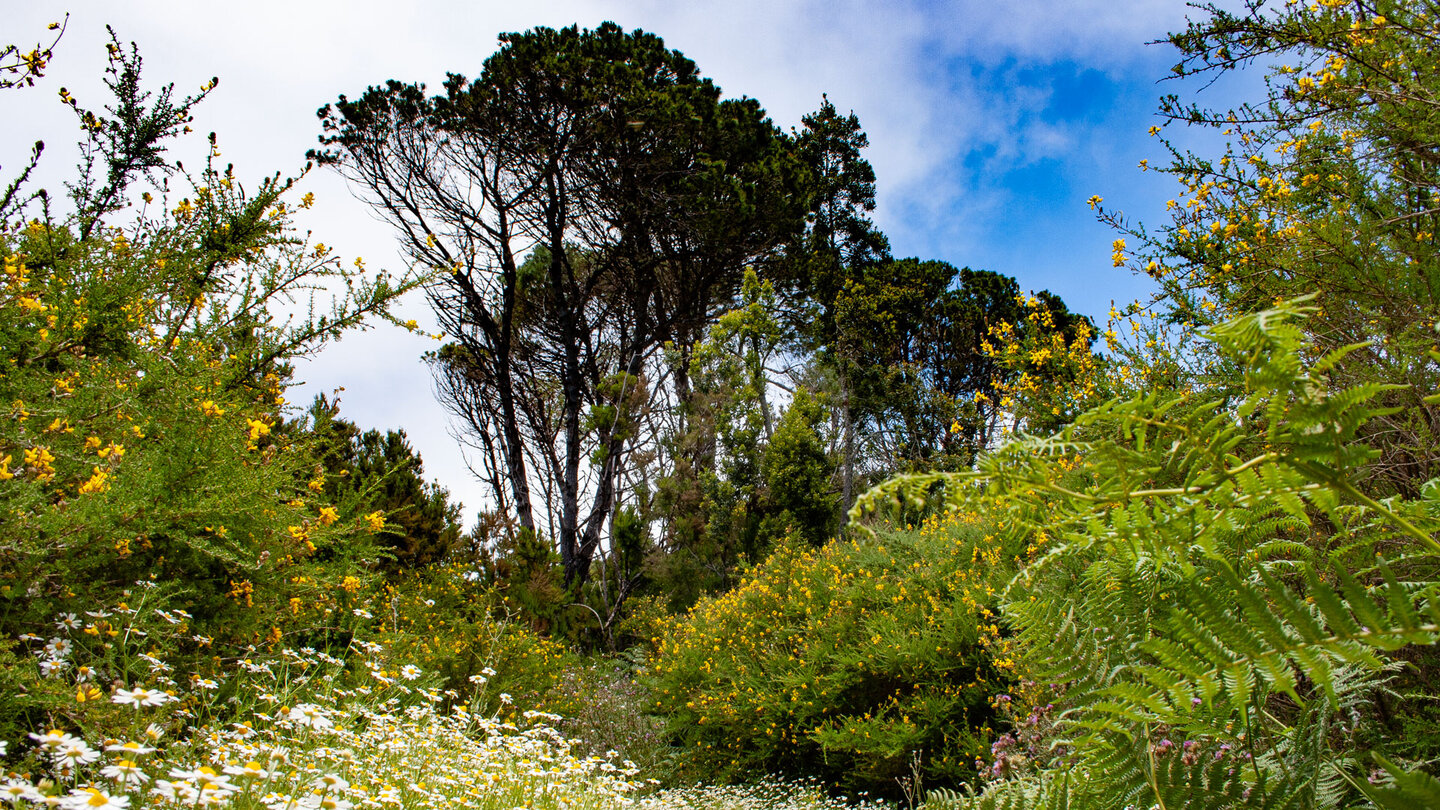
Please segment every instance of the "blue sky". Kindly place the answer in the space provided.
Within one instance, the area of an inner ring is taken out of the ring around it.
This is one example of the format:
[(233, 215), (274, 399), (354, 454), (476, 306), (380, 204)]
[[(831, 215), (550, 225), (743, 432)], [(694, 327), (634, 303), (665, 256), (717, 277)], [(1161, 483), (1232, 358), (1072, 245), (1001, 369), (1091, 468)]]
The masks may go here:
[[(854, 110), (868, 133), (878, 180), (877, 220), (896, 253), (1009, 274), (1025, 289), (1050, 289), (1080, 311), (1102, 319), (1112, 299), (1122, 303), (1147, 293), (1145, 282), (1110, 266), (1111, 233), (1084, 204), (1093, 193), (1134, 218), (1159, 226), (1172, 181), (1136, 167), (1142, 158), (1163, 166), (1161, 145), (1148, 135), (1159, 95), (1181, 89), (1159, 83), (1176, 59), (1170, 45), (1145, 45), (1182, 26), (1187, 7), (1173, 0), (959, 0), (953, 2), (741, 0), (720, 3), (665, 0), (421, 1), (409, 3), (256, 0), (230, 4), (78, 0), (70, 3), (26, 3), (7, 9), (3, 39), (32, 42), (67, 8), (72, 16), (49, 76), (33, 89), (0, 95), (0, 177), (8, 181), (37, 137), (49, 144), (41, 182), (57, 189), (75, 158), (63, 148), (77, 130), (55, 95), (62, 84), (85, 103), (99, 105), (106, 22), (141, 47), (150, 79), (190, 90), (218, 74), (221, 86), (198, 112), (196, 130), (219, 132), (221, 150), (243, 179), (300, 171), (317, 132), (315, 108), (389, 78), (439, 84), (447, 70), (474, 76), (501, 31), (609, 21), (654, 32), (691, 58), (731, 96), (757, 97), (780, 127), (792, 128), (828, 94), (842, 111)], [(300, 370), (296, 402), (344, 386), (342, 413), (366, 427), (404, 427), (426, 460), (427, 471), (459, 495), (470, 511), (482, 504), (418, 358), (433, 342), (385, 326), (344, 340)], [(363, 255), (370, 267), (400, 268), (389, 233), (333, 174), (316, 172), (303, 181), (320, 201), (302, 224), (346, 256)], [(405, 304), (406, 317), (433, 324), (419, 298)]]

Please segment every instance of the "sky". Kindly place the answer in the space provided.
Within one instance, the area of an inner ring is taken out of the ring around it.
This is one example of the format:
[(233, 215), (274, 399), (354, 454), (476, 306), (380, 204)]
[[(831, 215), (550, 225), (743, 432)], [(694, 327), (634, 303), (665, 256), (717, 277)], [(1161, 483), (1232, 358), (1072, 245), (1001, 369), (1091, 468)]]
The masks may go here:
[[(1147, 293), (1145, 281), (1110, 265), (1112, 233), (1085, 204), (1092, 194), (1134, 219), (1160, 225), (1173, 180), (1137, 167), (1142, 158), (1163, 166), (1167, 153), (1149, 134), (1160, 95), (1179, 89), (1161, 81), (1177, 59), (1173, 47), (1156, 41), (1183, 26), (1187, 7), (1177, 0), (729, 0), (722, 2), (659, 0), (420, 0), (412, 2), (265, 0), (218, 4), (107, 0), (24, 2), (1, 0), (0, 41), (32, 44), (44, 36), (47, 23), (71, 15), (51, 67), (35, 88), (0, 94), (0, 178), (8, 182), (37, 138), (48, 144), (37, 183), (58, 191), (74, 164), (75, 119), (56, 97), (61, 85), (91, 108), (100, 106), (107, 23), (139, 46), (148, 79), (189, 93), (216, 75), (220, 85), (196, 112), (194, 141), (175, 155), (203, 155), (203, 133), (216, 131), (222, 155), (250, 185), (271, 174), (298, 175), (318, 135), (317, 107), (391, 78), (438, 87), (448, 71), (475, 77), (502, 32), (608, 21), (658, 34), (718, 84), (727, 97), (752, 96), (788, 131), (827, 96), (843, 112), (854, 111), (871, 140), (867, 156), (878, 174), (876, 220), (895, 253), (1010, 274), (1027, 290), (1050, 289), (1074, 309), (1103, 321), (1112, 300), (1122, 304)], [(467, 521), (485, 503), (420, 356), (438, 343), (382, 323), (369, 332), (349, 336), (298, 368), (292, 404), (341, 389), (341, 414), (364, 428), (403, 428), (424, 459), (426, 472), (466, 504)], [(330, 171), (314, 170), (300, 181), (318, 200), (299, 223), (347, 259), (362, 255), (368, 267), (404, 271), (391, 231)], [(420, 295), (401, 303), (401, 315), (433, 329), (434, 319)]]

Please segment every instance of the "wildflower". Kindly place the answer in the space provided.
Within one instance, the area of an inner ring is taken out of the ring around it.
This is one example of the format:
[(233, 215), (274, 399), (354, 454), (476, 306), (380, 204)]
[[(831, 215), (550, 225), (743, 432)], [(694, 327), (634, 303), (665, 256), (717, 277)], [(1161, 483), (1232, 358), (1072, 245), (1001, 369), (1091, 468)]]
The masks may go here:
[(152, 753), (157, 749), (133, 741), (129, 741), (124, 743), (118, 743), (110, 745), (104, 749), (108, 752), (119, 753), (129, 756), (138, 756)]
[(332, 506), (324, 506), (319, 511), (318, 522), (323, 526), (328, 526), (338, 521), (338, 512), (336, 508)]
[(68, 640), (56, 637), (51, 639), (44, 647), (42, 652), (49, 657), (57, 660), (64, 659), (68, 657), (73, 648), (73, 644)]
[(111, 796), (103, 791), (96, 788), (81, 788), (73, 791), (62, 801), (62, 806), (74, 810), (122, 810), (128, 807), (130, 799), (126, 796)]
[(112, 702), (123, 705), (131, 705), (137, 710), (143, 706), (160, 706), (172, 699), (169, 695), (161, 691), (138, 687), (131, 689), (118, 689), (112, 698)]
[(209, 766), (202, 766), (193, 770), (172, 769), (170, 775), (185, 782), (189, 788), (196, 793), (196, 802), (203, 804), (210, 804), (229, 798), (238, 788), (229, 780), (229, 776), (219, 773)]
[(149, 780), (149, 776), (139, 768), (134, 760), (126, 759), (120, 759), (114, 764), (107, 766), (100, 771), (102, 775), (113, 780), (122, 785), (131, 785), (138, 786)]
[(372, 531), (379, 531), (385, 527), (385, 517), (383, 511), (377, 510), (366, 515), (365, 519), (368, 528)]
[(287, 718), (298, 725), (312, 728), (318, 731), (333, 728), (333, 723), (324, 714), (321, 708), (313, 704), (301, 704), (292, 708), (288, 713)]
[(223, 769), (226, 774), (256, 779), (267, 779), (272, 775), (270, 771), (265, 770), (261, 764), (255, 761), (248, 761), (242, 766), (227, 766)]
[(268, 436), (270, 432), (270, 425), (263, 421), (256, 419), (247, 419), (249, 437), (252, 442), (258, 441), (258, 439), (264, 436)]
[(61, 630), (68, 631), (80, 629), (83, 627), (83, 622), (77, 618), (76, 614), (72, 613), (62, 613), (57, 616), (57, 628)]
[(51, 751), (52, 761), (59, 767), (65, 770), (71, 770), (80, 765), (85, 765), (93, 762), (100, 757), (100, 753), (89, 747), (87, 743), (82, 740), (72, 738), (72, 742), (56, 748)]
[(314, 787), (324, 790), (343, 790), (349, 787), (350, 783), (343, 778), (335, 774), (324, 774), (315, 780)]
[(407, 680), (416, 680), (420, 675), (422, 671), (419, 667), (411, 664), (406, 664), (400, 671), (401, 676)]
[(57, 729), (53, 729), (43, 734), (31, 733), (29, 736), (40, 744), (41, 747), (53, 750), (78, 741), (75, 737)]
[(32, 785), (27, 781), (15, 778), (11, 778), (0, 786), (0, 800), (8, 801), (12, 804), (17, 804), (22, 799), (33, 802), (41, 801), (42, 794)]

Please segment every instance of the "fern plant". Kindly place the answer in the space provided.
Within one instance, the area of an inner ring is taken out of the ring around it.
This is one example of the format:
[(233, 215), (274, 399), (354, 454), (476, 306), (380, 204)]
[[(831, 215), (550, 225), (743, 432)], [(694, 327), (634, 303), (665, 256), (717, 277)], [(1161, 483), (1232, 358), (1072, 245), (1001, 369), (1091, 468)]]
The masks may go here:
[(1297, 321), (1306, 309), (1301, 300), (1221, 324), (1209, 336), (1216, 350), (1244, 371), (1236, 390), (1161, 392), (1099, 406), (1053, 437), (1020, 439), (986, 458), (973, 473), (901, 477), (859, 500), (852, 517), (940, 495), (953, 508), (1002, 510), (1025, 542), (1046, 544), (1047, 550), (1011, 580), (1002, 600), (1028, 679), (1064, 688), (1050, 746), (979, 796), (935, 796), (936, 807), (1262, 807), (1423, 806), (1440, 784), (1413, 763), (1376, 759), (1369, 750), (1376, 738), (1374, 705), (1405, 648), (1440, 641), (1440, 542), (1440, 483), (1430, 482), (1419, 499), (1376, 498), (1354, 483), (1370, 453), (1356, 436), (1369, 421), (1393, 412), (1372, 404), (1391, 387), (1378, 382), (1337, 389), (1328, 378), (1348, 349), (1311, 361)]

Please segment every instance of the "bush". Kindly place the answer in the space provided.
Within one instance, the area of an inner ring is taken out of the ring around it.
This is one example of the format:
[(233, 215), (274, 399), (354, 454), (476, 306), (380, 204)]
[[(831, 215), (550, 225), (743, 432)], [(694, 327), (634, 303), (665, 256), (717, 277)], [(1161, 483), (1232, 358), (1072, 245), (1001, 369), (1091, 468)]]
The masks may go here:
[(975, 778), (974, 761), (989, 744), (994, 713), (989, 700), (1009, 679), (1008, 643), (996, 617), (995, 584), (1005, 580), (1028, 550), (1005, 543), (974, 513), (927, 521), (918, 529), (892, 530), (871, 541), (835, 541), (817, 550), (791, 540), (749, 573), (735, 591), (700, 602), (687, 616), (671, 620), (656, 639), (652, 681), (653, 709), (667, 718), (669, 730), (685, 747), (685, 766), (693, 773), (733, 780), (769, 773), (817, 777), (841, 788), (895, 792), (900, 777), (909, 776), (916, 755), (924, 778), (950, 784)]
[(438, 678), (446, 688), (464, 692), (477, 683), (487, 685), (487, 704), (476, 709), (512, 718), (520, 706), (540, 710), (552, 710), (555, 689), (564, 681), (566, 673), (579, 668), (579, 657), (564, 645), (538, 634), (527, 625), (496, 616), (502, 603), (491, 587), (483, 583), (477, 572), (460, 564), (444, 564), (404, 573), (369, 596), (364, 614), (374, 639), (386, 647), (391, 678), (403, 663), (413, 665)]
[[(285, 198), (294, 184), (272, 176), (248, 192), (229, 167), (218, 168), (214, 136), (203, 171), (184, 177), (191, 189), (181, 200), (130, 191), (143, 178), (178, 172), (158, 157), (203, 94), (176, 102), (170, 88), (152, 94), (140, 88), (138, 55), (113, 42), (107, 81), (116, 98), (103, 116), (73, 105), (85, 128), (83, 173), (70, 187), (74, 210), (58, 220), (47, 203), (42, 217), (0, 226), (0, 513), (0, 637), (11, 643), (22, 633), (58, 637), (56, 623), (83, 622), (102, 659), (113, 642), (112, 620), (84, 614), (96, 606), (165, 611), (185, 632), (151, 636), (157, 654), (203, 661), (220, 645), (305, 644), (346, 646), (350, 605), (374, 562), (374, 533), (384, 525), (383, 515), (342, 512), (305, 485), (316, 462), (314, 436), (281, 420), (288, 362), (374, 317), (387, 318), (390, 303), (419, 279), (396, 281), (345, 268), (327, 247), (296, 237)], [(0, 730), (34, 729), (74, 691), (54, 692), (45, 678), (63, 665), (53, 656), (46, 667), (7, 673), (20, 683), (0, 696)], [(347, 290), (329, 303), (311, 299), (310, 318), (289, 318), (281, 311), (330, 281)], [(24, 213), (23, 196), (7, 195), (1, 216)], [(113, 678), (133, 675), (134, 661), (105, 663)]]

